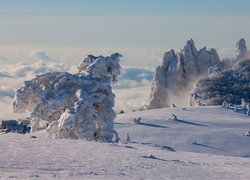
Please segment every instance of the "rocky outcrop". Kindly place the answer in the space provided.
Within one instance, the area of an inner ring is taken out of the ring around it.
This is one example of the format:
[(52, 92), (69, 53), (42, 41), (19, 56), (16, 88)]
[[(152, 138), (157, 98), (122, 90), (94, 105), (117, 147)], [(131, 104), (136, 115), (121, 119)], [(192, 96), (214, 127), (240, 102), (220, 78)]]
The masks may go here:
[(225, 101), (229, 103), (236, 104), (240, 104), (243, 98), (246, 102), (250, 102), (250, 60), (247, 55), (248, 53), (245, 40), (241, 39), (236, 46), (236, 62), (231, 69), (221, 72), (214, 76), (207, 78), (201, 80), (196, 84), (191, 97), (191, 105), (221, 105)]
[(185, 47), (181, 51), (176, 53), (173, 49), (164, 54), (162, 65), (158, 66), (156, 69), (154, 77), (153, 84), (151, 91), (150, 100), (148, 108), (151, 109), (159, 108), (168, 107), (172, 104), (181, 105), (188, 104), (191, 90), (193, 89), (194, 83), (200, 79), (208, 76), (208, 69), (213, 66), (216, 67), (216, 72), (221, 71), (223, 68), (219, 57), (215, 49), (208, 49), (205, 47), (199, 50), (196, 49), (193, 39), (187, 41)]
[(246, 42), (243, 38), (239, 40), (236, 44), (236, 49), (235, 54), (236, 56), (236, 60), (241, 59), (245, 57), (246, 57), (247, 53), (247, 49)]

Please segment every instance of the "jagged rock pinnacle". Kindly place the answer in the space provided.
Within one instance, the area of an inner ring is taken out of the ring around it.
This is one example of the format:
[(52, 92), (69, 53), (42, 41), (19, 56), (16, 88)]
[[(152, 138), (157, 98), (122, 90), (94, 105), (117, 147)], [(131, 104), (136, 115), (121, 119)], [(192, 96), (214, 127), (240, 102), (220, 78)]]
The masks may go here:
[(185, 46), (181, 51), (176, 53), (173, 49), (165, 53), (164, 54), (163, 61), (162, 65), (157, 67), (155, 73), (153, 84), (150, 97), (149, 109), (168, 107), (173, 103), (177, 105), (188, 105), (189, 101), (182, 98), (184, 93), (191, 92), (195, 81), (199, 80), (199, 78), (208, 76), (208, 69), (212, 66), (217, 66), (218, 71), (222, 70), (222, 65), (218, 55), (215, 49), (208, 50), (205, 48), (198, 50), (196, 48), (193, 39), (187, 41)]
[(243, 38), (239, 40), (236, 44), (236, 50), (235, 52), (237, 61), (239, 59), (240, 59), (244, 58), (247, 52), (247, 48), (245, 38), (244, 40)]

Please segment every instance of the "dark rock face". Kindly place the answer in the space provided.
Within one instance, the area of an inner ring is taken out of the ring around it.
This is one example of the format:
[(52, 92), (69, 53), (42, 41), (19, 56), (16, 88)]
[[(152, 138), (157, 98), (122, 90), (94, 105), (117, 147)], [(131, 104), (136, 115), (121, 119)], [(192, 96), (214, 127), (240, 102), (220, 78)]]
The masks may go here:
[[(197, 50), (192, 39), (186, 42), (184, 49), (177, 53), (173, 50), (169, 51), (164, 54), (163, 61), (162, 65), (158, 66), (156, 69), (154, 77), (153, 84), (151, 91), (150, 100), (148, 108), (149, 109), (161, 108), (168, 107), (173, 103), (177, 105), (180, 105), (185, 103), (188, 104), (188, 98), (193, 87), (195, 82), (204, 77), (208, 77), (208, 69), (213, 66), (216, 66), (216, 71), (220, 71), (223, 69), (222, 64), (217, 53), (215, 49), (207, 50), (205, 47), (199, 50)], [(182, 99), (185, 95), (186, 99)]]

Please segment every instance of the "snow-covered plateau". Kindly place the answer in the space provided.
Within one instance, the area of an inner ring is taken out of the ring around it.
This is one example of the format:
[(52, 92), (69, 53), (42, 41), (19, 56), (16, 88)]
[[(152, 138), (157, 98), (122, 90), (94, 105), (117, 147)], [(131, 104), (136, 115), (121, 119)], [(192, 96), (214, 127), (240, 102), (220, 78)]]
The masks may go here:
[[(103, 143), (85, 140), (55, 139), (49, 139), (45, 137), (45, 131), (41, 130), (34, 133), (22, 135), (13, 133), (4, 134), (0, 134), (0, 179), (52, 179), (56, 178), (65, 179), (249, 179), (250, 175), (250, 137), (246, 134), (250, 129), (250, 119), (247, 115), (234, 112), (229, 109), (214, 106), (212, 107), (182, 107), (148, 110), (117, 115), (114, 128), (118, 133), (123, 143), (114, 144), (110, 143)], [(126, 137), (126, 142), (122, 139)]]

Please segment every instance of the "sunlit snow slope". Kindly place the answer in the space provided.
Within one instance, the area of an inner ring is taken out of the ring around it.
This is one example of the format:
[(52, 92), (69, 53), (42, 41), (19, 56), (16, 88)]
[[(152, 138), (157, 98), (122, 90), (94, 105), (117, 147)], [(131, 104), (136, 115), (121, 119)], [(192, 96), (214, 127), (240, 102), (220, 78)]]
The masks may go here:
[[(249, 116), (232, 112), (229, 110), (218, 107), (205, 107), (191, 108), (187, 107), (186, 110), (179, 108), (175, 108), (152, 110), (119, 115), (116, 119), (115, 129), (117, 130), (121, 138), (128, 132), (131, 139), (130, 143), (122, 145), (116, 145), (104, 143), (89, 142), (85, 140), (49, 139), (45, 138), (45, 132), (41, 131), (31, 134), (22, 135), (10, 133), (0, 135), (0, 178), (35, 179), (50, 179), (54, 178), (71, 179), (248, 179), (250, 176), (250, 158), (245, 158), (250, 156), (250, 137), (243, 135), (246, 131), (250, 130), (250, 120)], [(179, 120), (175, 121), (167, 119), (174, 113)], [(142, 117), (140, 124), (135, 124), (132, 119)], [(38, 138), (30, 138), (35, 135)], [(219, 156), (221, 155), (231, 155), (229, 156)], [(231, 157), (233, 156), (243, 156), (241, 157)]]
[[(204, 153), (211, 154), (235, 156), (246, 157), (250, 157), (250, 137), (243, 135), (248, 131), (250, 131), (250, 117), (243, 114), (232, 112), (234, 111), (218, 107), (186, 107), (185, 109), (181, 108), (171, 108), (151, 110), (120, 115), (116, 119), (116, 128), (120, 136), (125, 136), (126, 132), (130, 134), (132, 140), (138, 142), (149, 143), (152, 145), (166, 145), (171, 147), (178, 151), (183, 151)], [(133, 119), (141, 116), (141, 124), (137, 124), (133, 123)], [(173, 113), (177, 116), (177, 120), (170, 120)]]

